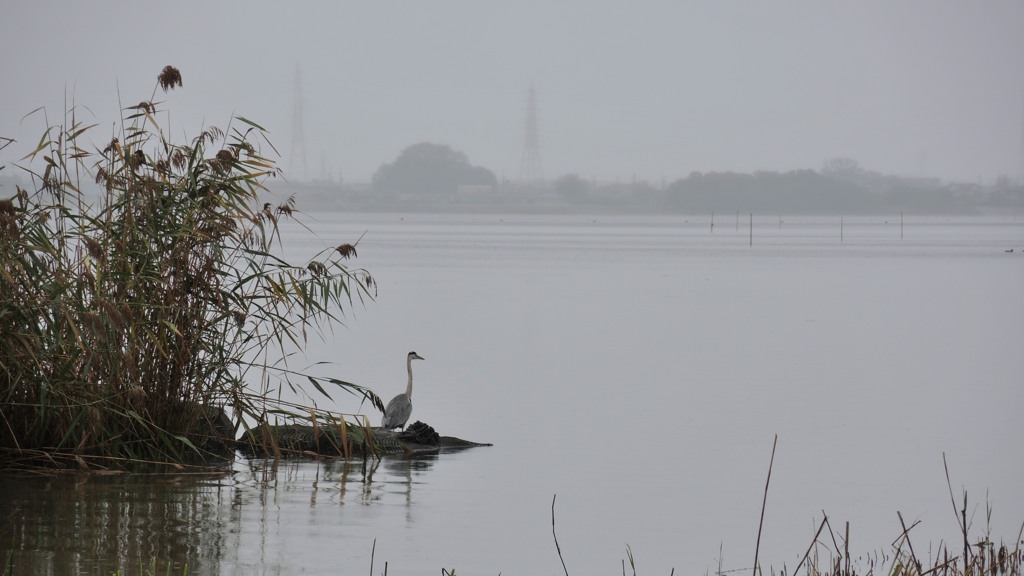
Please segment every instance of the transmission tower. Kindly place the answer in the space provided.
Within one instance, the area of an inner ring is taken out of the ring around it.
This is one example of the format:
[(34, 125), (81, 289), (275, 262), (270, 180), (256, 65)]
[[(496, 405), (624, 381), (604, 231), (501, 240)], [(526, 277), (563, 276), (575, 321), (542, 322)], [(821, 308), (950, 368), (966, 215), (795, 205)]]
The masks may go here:
[(304, 131), (303, 111), (304, 107), (302, 93), (300, 66), (296, 63), (294, 71), (294, 84), (292, 121), (292, 134), (291, 149), (289, 159), (289, 168), (293, 174), (300, 176), (303, 181), (307, 180), (307, 168)]
[(542, 182), (544, 178), (539, 149), (538, 126), (534, 85), (531, 83), (528, 94), (527, 113), (525, 121), (525, 128), (524, 147), (520, 171), (520, 180), (526, 182)]

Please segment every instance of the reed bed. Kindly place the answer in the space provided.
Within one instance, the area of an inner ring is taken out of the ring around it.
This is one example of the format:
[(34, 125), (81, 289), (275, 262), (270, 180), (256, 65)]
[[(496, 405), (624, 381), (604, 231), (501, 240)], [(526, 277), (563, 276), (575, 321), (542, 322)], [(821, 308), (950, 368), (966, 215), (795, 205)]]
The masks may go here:
[[(850, 524), (845, 522), (842, 533), (834, 529), (825, 511), (812, 541), (798, 565), (790, 573), (785, 566), (777, 572), (773, 569), (769, 571), (772, 576), (800, 575), (817, 576), (1020, 576), (1024, 567), (1024, 523), (1012, 545), (1001, 541), (997, 546), (992, 539), (990, 530), (980, 537), (970, 535), (971, 523), (968, 518), (968, 497), (965, 489), (959, 506), (953, 492), (946, 457), (943, 453), (943, 464), (952, 507), (959, 531), (957, 541), (962, 543), (962, 548), (941, 541), (935, 550), (928, 546), (929, 556), (922, 557), (914, 550), (910, 531), (920, 523), (915, 522), (908, 526), (900, 512), (895, 512), (902, 530), (888, 549), (880, 549), (872, 553), (854, 558), (850, 551)], [(764, 493), (752, 572), (752, 576), (764, 575), (758, 554), (771, 476), (778, 440), (776, 434), (773, 444)], [(991, 521), (992, 508), (989, 503), (986, 507), (986, 520)], [(724, 574), (720, 566), (716, 574), (720, 576)], [(827, 537), (822, 536), (827, 527)]]
[(67, 107), (60, 123), (52, 124), (42, 108), (32, 114), (45, 116), (47, 126), (38, 143), (16, 165), (32, 183), (0, 201), (0, 441), (0, 467), (122, 469), (141, 463), (179, 466), (229, 454), (235, 433), (281, 413), (318, 417), (316, 412), (275, 403), (285, 385), (308, 396), (341, 389), (379, 406), (380, 399), (368, 389), (343, 381), (313, 378), (289, 367), (288, 358), (331, 324), (343, 321), (344, 311), (375, 297), (375, 284), (369, 272), (345, 265), (356, 256), (356, 244), (342, 243), (297, 264), (284, 260), (280, 222), (300, 216), (293, 197), (275, 205), (265, 202), (267, 180), (281, 176), (266, 129), (238, 115), (223, 130), (212, 126), (185, 143), (175, 143), (163, 133), (168, 116), (154, 96), (182, 86), (181, 72), (169, 65), (160, 73), (151, 98), (127, 107), (111, 136), (97, 136), (98, 126), (80, 121), (80, 108)]
[(850, 528), (848, 523), (839, 531), (833, 530), (826, 516), (821, 525), (829, 530), (824, 538), (820, 528), (802, 561), (791, 573), (784, 569), (770, 572), (780, 576), (804, 574), (810, 576), (1020, 576), (1024, 567), (1024, 552), (1021, 548), (1021, 533), (1013, 543), (993, 542), (987, 534), (969, 543), (965, 541), (963, 550), (957, 545), (941, 543), (933, 550), (929, 545), (922, 557), (920, 548), (915, 551), (910, 532), (913, 526), (903, 526), (902, 531), (887, 549), (852, 558), (848, 547)]
[[(959, 503), (954, 496), (945, 454), (943, 460), (950, 500), (958, 528), (956, 544), (941, 542), (933, 549), (931, 545), (915, 550), (910, 533), (920, 522), (914, 522), (908, 526), (900, 512), (896, 512), (901, 531), (887, 548), (854, 557), (850, 551), (850, 524), (846, 521), (841, 532), (836, 530), (825, 513), (810, 544), (799, 563), (791, 570), (784, 564), (781, 569), (769, 568), (768, 573), (773, 576), (1021, 576), (1024, 572), (1024, 522), (1012, 543), (994, 541), (991, 532), (992, 505), (986, 502), (986, 529), (983, 535), (971, 535), (972, 523), (968, 515), (968, 497), (965, 489)], [(725, 570), (722, 563), (721, 548), (715, 576), (749, 575), (761, 576), (765, 574), (759, 559), (760, 544), (771, 477), (778, 440), (777, 434), (773, 442), (765, 486), (752, 567)], [(565, 576), (570, 576), (555, 529), (555, 494), (551, 504), (551, 526), (554, 545)], [(626, 556), (621, 563), (622, 576), (627, 575), (627, 562), (633, 576), (637, 576), (637, 563), (631, 548), (626, 544)], [(927, 556), (918, 555), (921, 550), (927, 550)], [(676, 573), (672, 567), (670, 576)]]
[[(880, 548), (870, 553), (853, 556), (850, 550), (850, 526), (847, 521), (838, 531), (825, 514), (800, 562), (792, 570), (784, 565), (779, 570), (771, 567), (766, 572), (772, 576), (1019, 576), (1024, 575), (1024, 523), (1013, 542), (996, 542), (988, 530), (982, 535), (971, 535), (967, 512), (968, 501), (965, 491), (961, 508), (953, 501), (959, 532), (956, 544), (941, 542), (934, 548), (930, 545), (914, 547), (910, 533), (920, 522), (915, 522), (908, 526), (898, 511), (897, 516), (901, 532), (886, 548)], [(704, 576), (760, 576), (766, 573), (757, 561), (752, 568), (724, 569), (720, 554), (717, 570), (706, 572)], [(637, 576), (637, 560), (628, 544), (625, 557), (621, 563), (621, 575)], [(551, 507), (552, 532), (555, 548), (565, 576), (572, 574), (565, 563), (555, 530), (555, 497)], [(991, 519), (992, 507), (986, 506), (987, 518)], [(668, 576), (676, 575), (673, 567)]]

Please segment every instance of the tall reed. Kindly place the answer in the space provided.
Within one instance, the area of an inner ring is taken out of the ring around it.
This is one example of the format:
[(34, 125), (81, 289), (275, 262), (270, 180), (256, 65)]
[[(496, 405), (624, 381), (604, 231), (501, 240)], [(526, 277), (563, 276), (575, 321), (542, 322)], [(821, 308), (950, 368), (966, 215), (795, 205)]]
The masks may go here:
[[(281, 175), (272, 157), (277, 154), (261, 125), (237, 115), (224, 130), (210, 127), (185, 144), (174, 143), (161, 128), (165, 115), (153, 98), (161, 87), (165, 92), (182, 85), (180, 72), (169, 65), (161, 72), (151, 98), (125, 109), (115, 133), (97, 145), (88, 144), (98, 125), (81, 123), (75, 106), (65, 111), (63, 124), (49, 125), (35, 147), (20, 160), (32, 186), (0, 201), (0, 437), (0, 460), (9, 466), (29, 465), (107, 467), (142, 462), (183, 463), (215, 453), (240, 424), (264, 420), (273, 407), (274, 383), (295, 387), (310, 383), (326, 396), (328, 383), (380, 405), (373, 391), (337, 380), (322, 381), (291, 370), (285, 360), (314, 333), (339, 320), (345, 309), (375, 296), (373, 277), (365, 270), (348, 268), (342, 261), (355, 256), (354, 244), (342, 244), (314, 255), (307, 263), (294, 264), (283, 259), (279, 222), (297, 215), (293, 197), (276, 206), (262, 201), (268, 179)], [(99, 199), (90, 203), (89, 188), (97, 190)], [(235, 419), (225, 422), (225, 406)]]

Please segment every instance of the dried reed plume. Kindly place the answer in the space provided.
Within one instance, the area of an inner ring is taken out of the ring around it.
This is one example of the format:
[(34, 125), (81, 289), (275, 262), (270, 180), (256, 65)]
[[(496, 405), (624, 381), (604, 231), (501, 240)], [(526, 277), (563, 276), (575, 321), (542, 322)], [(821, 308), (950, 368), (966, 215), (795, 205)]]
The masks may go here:
[(158, 85), (166, 92), (172, 89), (176, 86), (183, 87), (181, 72), (175, 67), (169, 65), (164, 67), (160, 74), (158, 76)]

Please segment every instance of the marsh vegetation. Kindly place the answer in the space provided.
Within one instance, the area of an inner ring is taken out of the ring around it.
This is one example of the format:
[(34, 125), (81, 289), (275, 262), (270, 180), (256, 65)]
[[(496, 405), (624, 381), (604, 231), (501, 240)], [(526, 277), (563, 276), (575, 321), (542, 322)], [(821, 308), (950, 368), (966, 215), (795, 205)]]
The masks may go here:
[[(347, 427), (345, 417), (275, 400), (278, 388), (310, 386), (317, 395), (340, 389), (379, 405), (374, 392), (351, 383), (307, 376), (292, 368), (287, 359), (330, 323), (340, 321), (346, 310), (375, 296), (374, 278), (364, 269), (349, 268), (344, 261), (356, 257), (356, 244), (340, 243), (297, 264), (283, 259), (279, 222), (300, 215), (291, 197), (276, 206), (260, 200), (267, 179), (279, 177), (274, 148), (261, 125), (238, 115), (223, 129), (209, 126), (184, 144), (170, 140), (169, 117), (154, 96), (183, 85), (180, 71), (170, 65), (161, 72), (151, 98), (124, 108), (120, 122), (111, 136), (98, 136), (98, 125), (82, 121), (82, 108), (68, 107), (60, 121), (52, 124), (44, 109), (32, 114), (46, 118), (47, 129), (15, 169), (28, 175), (31, 185), (0, 201), (0, 427), (0, 459), (6, 467), (122, 468), (139, 463), (180, 465), (232, 454), (235, 433), (278, 416)], [(90, 205), (88, 192), (98, 190), (100, 200)]]

